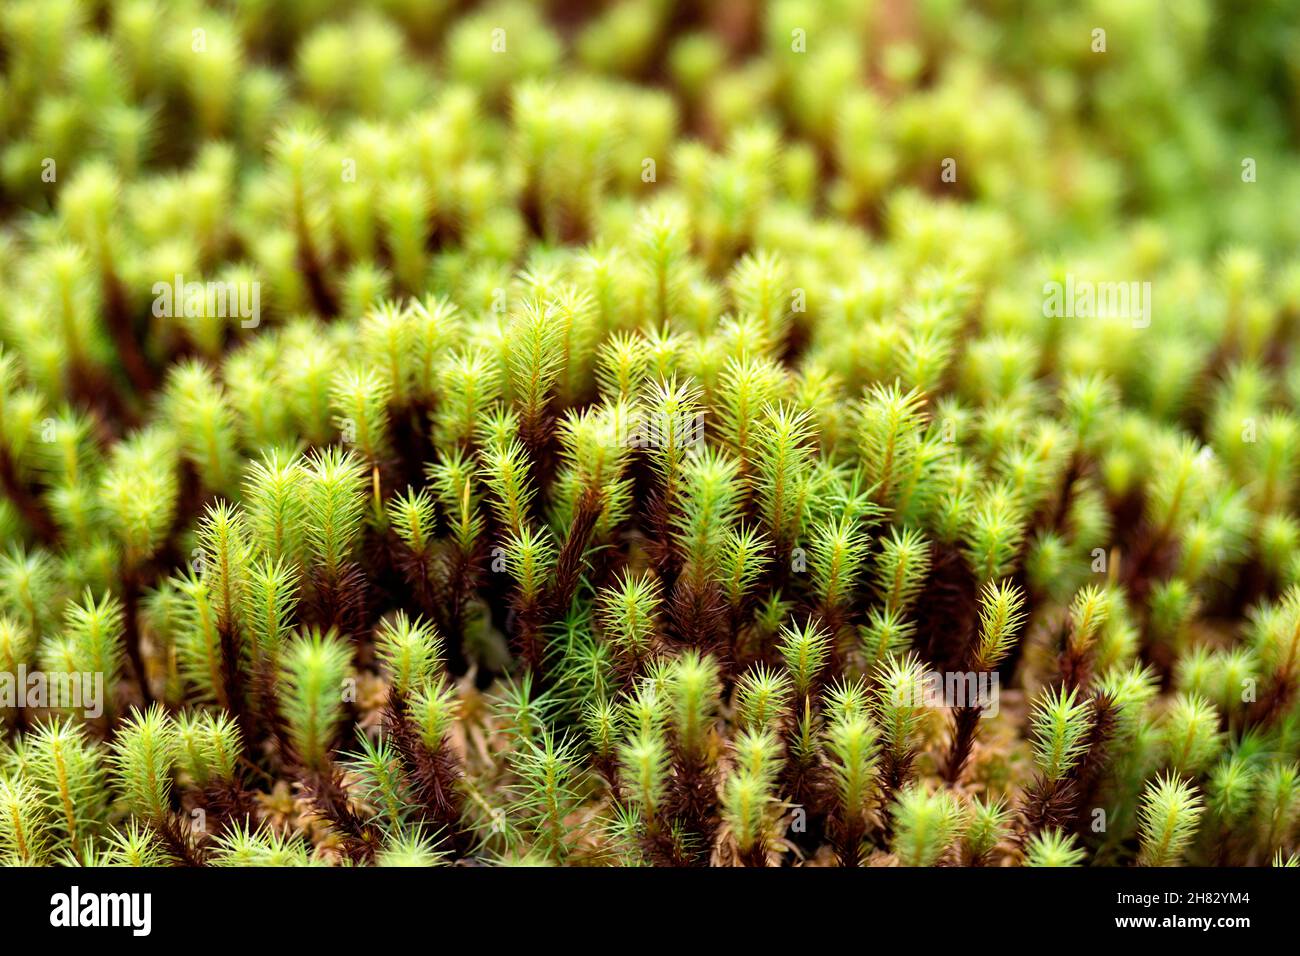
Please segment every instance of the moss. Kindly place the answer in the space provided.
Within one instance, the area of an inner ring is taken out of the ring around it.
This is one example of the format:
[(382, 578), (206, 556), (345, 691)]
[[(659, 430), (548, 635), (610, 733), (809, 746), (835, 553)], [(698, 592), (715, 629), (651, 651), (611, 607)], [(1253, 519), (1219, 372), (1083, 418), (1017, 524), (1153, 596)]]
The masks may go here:
[(1084, 4), (1022, 17), (1003, 3), (892, 4), (619, 2), (588, 11), (513, 2), (224, 5), (115, 0), (91, 15), (75, 0), (14, 0), (0, 11), (0, 675), (0, 862), (34, 865), (576, 864), (629, 865), (1264, 865), (1300, 856), (1300, 359), (1300, 243), (1296, 143), (1300, 98), (1280, 2), (1223, 17), (1208, 0)]

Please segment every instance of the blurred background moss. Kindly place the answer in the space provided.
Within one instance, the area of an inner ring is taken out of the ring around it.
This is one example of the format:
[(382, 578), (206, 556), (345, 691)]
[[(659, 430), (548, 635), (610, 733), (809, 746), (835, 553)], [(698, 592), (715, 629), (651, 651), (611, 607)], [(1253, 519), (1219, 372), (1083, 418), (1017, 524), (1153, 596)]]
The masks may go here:
[[(642, 154), (658, 156), (660, 182), (684, 177), (689, 164), (666, 161), (675, 133), (717, 146), (757, 123), (800, 141), (789, 173), (833, 208), (869, 217), (892, 191), (908, 184), (932, 184), (944, 157), (957, 160), (962, 194), (1013, 213), (1034, 243), (1063, 244), (1109, 236), (1120, 221), (1146, 216), (1164, 225), (1173, 244), (1202, 252), (1232, 242), (1289, 252), (1297, 243), (1300, 175), (1294, 147), (1300, 116), (1300, 11), (1286, 0), (1081, 0), (772, 0), (455, 3), (451, 0), (236, 0), (224, 3), (183, 0), (9, 0), (0, 11), (0, 195), (6, 216), (50, 209), (77, 172), (102, 159), (158, 206), (188, 209), (200, 185), (177, 174), (213, 170), (213, 144), (228, 147), (225, 187), (255, 206), (266, 145), (274, 126), (307, 121), (350, 145), (352, 154), (394, 165), (436, 205), (499, 205), (518, 179), (484, 176), (485, 166), (513, 145), (550, 149), (550, 175), (600, 194), (636, 188)], [(1258, 189), (1240, 189), (1245, 159), (1255, 160)], [(579, 161), (581, 152), (600, 157), (604, 170)], [(516, 164), (530, 163), (528, 148), (513, 150)], [(57, 163), (57, 178), (42, 177), (47, 159)], [(569, 110), (578, 98), (591, 110)]]

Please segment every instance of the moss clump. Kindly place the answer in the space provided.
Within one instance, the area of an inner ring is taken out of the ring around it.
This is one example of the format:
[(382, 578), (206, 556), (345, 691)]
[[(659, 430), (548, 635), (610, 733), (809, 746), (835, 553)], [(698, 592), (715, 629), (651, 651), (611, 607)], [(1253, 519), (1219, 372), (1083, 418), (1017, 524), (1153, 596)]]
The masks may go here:
[(1211, 2), (1039, 4), (798, 2), (677, 4), (630, 0), (561, 15), (521, 3), (219, 4), (13, 0), (0, 14), (0, 856), (16, 864), (198, 864), (1037, 865), (1293, 864), (1300, 852), (1300, 356), (1300, 231), (1279, 210), (1298, 206), (1300, 93), (1284, 55), (1297, 38), (1279, 0), (1228, 14)]

